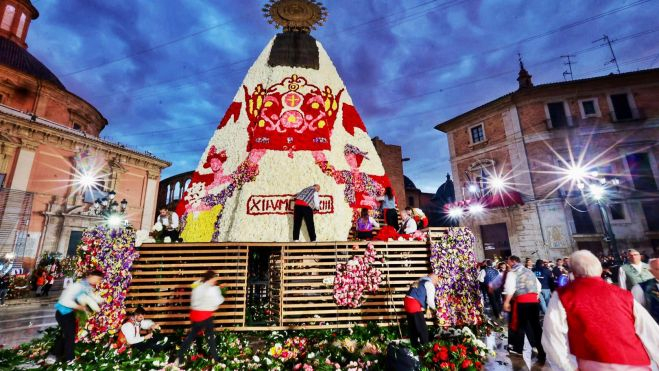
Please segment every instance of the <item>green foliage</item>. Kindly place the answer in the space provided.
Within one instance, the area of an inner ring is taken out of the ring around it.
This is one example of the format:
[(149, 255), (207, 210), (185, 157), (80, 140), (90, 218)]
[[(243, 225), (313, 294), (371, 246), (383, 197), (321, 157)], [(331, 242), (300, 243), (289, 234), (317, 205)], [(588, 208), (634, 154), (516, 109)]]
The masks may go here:
[[(334, 371), (338, 368), (344, 369), (383, 370), (387, 346), (390, 341), (400, 338), (398, 327), (379, 327), (373, 323), (366, 326), (356, 326), (347, 329), (257, 332), (248, 333), (225, 330), (216, 332), (216, 340), (221, 361), (217, 363), (211, 360), (205, 342), (202, 350), (193, 346), (187, 356), (186, 369), (197, 370), (297, 370)], [(48, 329), (43, 337), (22, 345), (14, 350), (0, 350), (0, 365), (9, 369), (46, 370), (53, 371), (62, 369), (79, 371), (96, 370), (177, 370), (168, 360), (169, 356), (175, 354), (188, 330), (169, 335), (164, 342), (165, 350), (157, 354), (128, 350), (124, 352), (118, 351), (113, 339), (106, 338), (99, 343), (76, 343), (76, 363), (65, 368), (62, 363), (47, 367), (43, 362), (56, 336), (56, 329)], [(433, 352), (434, 344), (451, 350), (451, 346), (465, 346), (466, 353), (450, 354), (454, 364), (462, 365), (468, 359), (471, 363), (467, 369), (475, 369), (491, 354), (470, 330), (432, 330), (439, 334), (434, 342), (421, 350), (421, 357), (425, 370), (441, 370), (440, 362), (434, 362), (433, 357), (438, 357), (437, 352)]]

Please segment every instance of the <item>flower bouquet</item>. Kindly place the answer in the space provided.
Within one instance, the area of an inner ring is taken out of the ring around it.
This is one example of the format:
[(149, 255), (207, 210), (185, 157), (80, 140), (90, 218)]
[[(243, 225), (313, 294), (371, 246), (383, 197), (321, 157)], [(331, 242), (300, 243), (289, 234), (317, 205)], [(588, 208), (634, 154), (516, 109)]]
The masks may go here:
[(484, 342), (480, 341), (468, 327), (458, 329), (453, 328), (446, 330), (441, 330), (437, 338), (428, 344), (424, 350), (426, 355), (422, 358), (423, 366), (429, 370), (471, 370), (476, 371), (484, 369), (484, 365), (489, 356), (494, 356), (494, 352), (489, 349)]

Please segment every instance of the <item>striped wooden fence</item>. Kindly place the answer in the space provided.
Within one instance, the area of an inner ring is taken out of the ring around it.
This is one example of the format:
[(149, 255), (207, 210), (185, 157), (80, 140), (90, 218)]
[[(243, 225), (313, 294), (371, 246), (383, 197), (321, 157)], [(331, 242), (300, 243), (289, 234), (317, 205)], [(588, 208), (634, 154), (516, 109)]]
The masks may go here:
[[(141, 247), (140, 256), (133, 266), (133, 278), (126, 303), (129, 308), (141, 305), (147, 310), (147, 317), (156, 321), (167, 331), (190, 323), (187, 318), (189, 308), (190, 284), (196, 280), (208, 269), (214, 269), (221, 277), (220, 282), (227, 287), (226, 301), (216, 313), (215, 320), (218, 327), (230, 327), (234, 330), (265, 330), (339, 328), (374, 321), (381, 325), (394, 324), (403, 317), (402, 300), (410, 284), (430, 270), (428, 242), (417, 241), (373, 242), (379, 258), (383, 257), (385, 262), (374, 265), (383, 272), (383, 281), (378, 292), (366, 295), (366, 299), (360, 308), (340, 308), (334, 302), (332, 280), (335, 274), (336, 264), (345, 262), (354, 256), (363, 255), (367, 242), (344, 242), (302, 243), (262, 243), (146, 244)], [(247, 320), (247, 291), (249, 254), (253, 254), (264, 248), (277, 252), (270, 256), (270, 264), (276, 265), (272, 271), (269, 284), (270, 300), (276, 317), (274, 323), (256, 327)], [(444, 233), (444, 229), (429, 229), (430, 238), (436, 238)]]

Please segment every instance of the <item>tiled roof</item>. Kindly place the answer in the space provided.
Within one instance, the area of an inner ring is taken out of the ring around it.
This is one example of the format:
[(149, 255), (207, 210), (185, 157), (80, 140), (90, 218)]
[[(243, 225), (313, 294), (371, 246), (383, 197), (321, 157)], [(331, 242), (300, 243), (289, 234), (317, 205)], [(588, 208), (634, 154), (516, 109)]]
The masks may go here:
[(66, 89), (59, 79), (41, 62), (24, 48), (4, 37), (0, 37), (0, 64), (32, 76), (52, 83), (64, 90)]

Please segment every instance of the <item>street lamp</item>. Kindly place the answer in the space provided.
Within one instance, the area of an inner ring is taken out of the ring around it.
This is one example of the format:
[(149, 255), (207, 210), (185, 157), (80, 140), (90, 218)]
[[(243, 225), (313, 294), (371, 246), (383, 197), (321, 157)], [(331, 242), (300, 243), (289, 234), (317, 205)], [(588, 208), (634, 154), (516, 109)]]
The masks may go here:
[(599, 210), (603, 225), (604, 239), (609, 245), (610, 251), (614, 256), (616, 263), (621, 264), (622, 262), (620, 254), (618, 250), (617, 243), (606, 207), (606, 201), (610, 196), (611, 188), (618, 186), (620, 183), (617, 178), (608, 179), (595, 171), (588, 172), (585, 168), (578, 165), (571, 165), (565, 172), (566, 177), (578, 188), (584, 198), (589, 198), (596, 202)]

